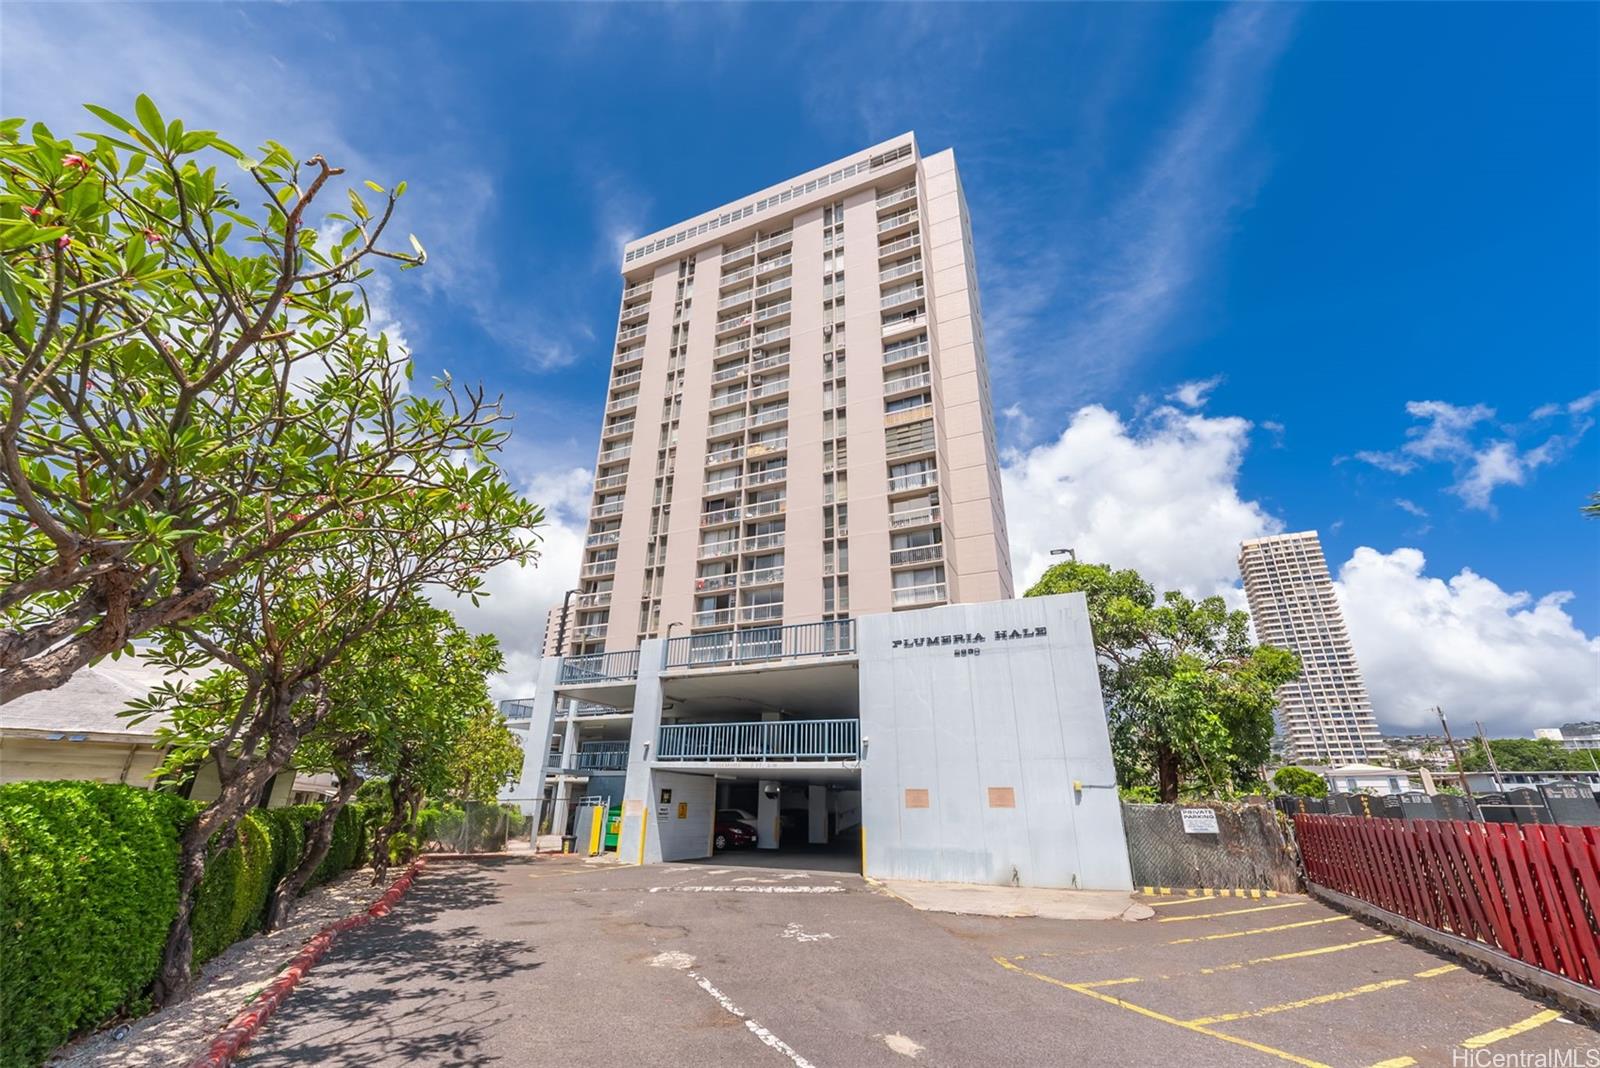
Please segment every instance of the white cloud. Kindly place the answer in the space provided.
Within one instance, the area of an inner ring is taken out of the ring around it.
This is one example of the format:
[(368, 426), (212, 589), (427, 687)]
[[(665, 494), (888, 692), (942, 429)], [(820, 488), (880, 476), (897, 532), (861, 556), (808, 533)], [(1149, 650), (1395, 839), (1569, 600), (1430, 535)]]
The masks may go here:
[(1429, 514), (1425, 508), (1406, 498), (1396, 498), (1394, 502), (1397, 507), (1406, 512), (1418, 518), (1428, 518)]
[(1159, 588), (1176, 588), (1201, 595), (1234, 590), (1238, 583), (1236, 559), (1240, 541), (1282, 530), (1282, 524), (1255, 502), (1241, 499), (1236, 484), (1252, 424), (1238, 417), (1213, 417), (1163, 406), (1132, 427), (1103, 406), (1080, 408), (1057, 440), (1008, 457), (1003, 472), (1014, 569), (1020, 590), (1033, 583), (1051, 562), (1051, 548), (1072, 547), (1080, 560), (1134, 568)]
[(1437, 722), (1430, 710), (1437, 703), (1460, 725), (1481, 718), (1490, 735), (1527, 736), (1533, 728), (1596, 716), (1600, 703), (1600, 637), (1585, 636), (1565, 610), (1570, 592), (1552, 592), (1536, 599), (1526, 592), (1510, 592), (1466, 568), (1447, 581), (1424, 574), (1425, 557), (1417, 548), (1400, 548), (1388, 553), (1361, 546), (1340, 569), (1337, 586), (1352, 638), (1380, 720), (1388, 728), (1426, 729)]
[(1211, 392), (1222, 382), (1223, 376), (1217, 375), (1206, 379), (1186, 382), (1181, 384), (1166, 398), (1174, 401), (1188, 408), (1195, 409), (1205, 406)]

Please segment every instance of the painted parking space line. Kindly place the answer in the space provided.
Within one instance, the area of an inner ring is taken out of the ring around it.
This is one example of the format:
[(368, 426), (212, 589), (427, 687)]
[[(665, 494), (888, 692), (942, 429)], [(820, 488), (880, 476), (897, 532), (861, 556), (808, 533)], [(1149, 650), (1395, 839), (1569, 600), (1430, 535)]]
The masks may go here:
[(1164, 916), (1157, 920), (1158, 923), (1180, 922), (1242, 914), (1302, 907), (1310, 903), (1308, 900), (1294, 902), (1264, 905), (1205, 913)]
[(727, 996), (702, 975), (690, 970), (688, 975), (727, 1012), (741, 1020), (746, 1028), (766, 1045), (784, 1054), (798, 1068), (815, 1068), (815, 1066), (772, 1032), (750, 1017)]
[(1237, 970), (1253, 966), (1317, 956), (1394, 941), (1394, 936), (1384, 935), (1351, 942), (1294, 951), (1183, 972), (1168, 973), (1156, 976), (1093, 981), (1081, 984), (1086, 987), (1094, 988), (1148, 981), (1156, 981), (1208, 975)]
[(1174, 895), (1200, 899), (1218, 897), (1261, 898), (1273, 898), (1281, 896), (1280, 891), (1244, 888), (1234, 889), (1224, 888), (1220, 889), (1202, 888), (1175, 888), (1145, 885), (1139, 889), (1144, 896), (1161, 896)]
[(1211, 1029), (1203, 1025), (1181, 1020), (1089, 988), (1082, 984), (1074, 984), (1026, 969), (1002, 957), (994, 957), (995, 962), (1008, 970), (1100, 1001), (1175, 1027), (1249, 1049), (1306, 1068), (1331, 1068), (1326, 1064), (1244, 1038)]
[(1415, 979), (1431, 978), (1459, 970), (1459, 966), (1451, 964), (1418, 972), (1409, 978), (1398, 978), (1378, 981), (1346, 990), (1324, 994), (1256, 1009), (1194, 1018), (1184, 1022), (1191, 1024), (1210, 1025), (1261, 1017), (1344, 1000), (1409, 984)]
[(1374, 1063), (1370, 1068), (1410, 1068), (1418, 1063), (1413, 1057), (1408, 1056), (1401, 1056)]
[(1199, 942), (1230, 939), (1341, 922), (1353, 922), (1350, 917), (1337, 916), (1321, 919), (1297, 922), (1233, 932), (1224, 932), (1173, 940), (1166, 943), (1168, 945), (1179, 945)]
[(1531, 1030), (1559, 1018), (1561, 1014), (1554, 1010), (1544, 1010), (1515, 1023), (1467, 1039), (1459, 1044), (1465, 1049), (1478, 1049)]

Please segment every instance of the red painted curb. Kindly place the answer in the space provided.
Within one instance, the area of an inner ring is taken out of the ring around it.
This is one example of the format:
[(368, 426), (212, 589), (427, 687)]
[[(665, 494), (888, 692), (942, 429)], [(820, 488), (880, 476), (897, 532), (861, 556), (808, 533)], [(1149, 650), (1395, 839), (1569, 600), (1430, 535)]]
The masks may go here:
[(425, 865), (426, 859), (418, 859), (410, 864), (406, 871), (394, 881), (380, 898), (364, 911), (344, 917), (330, 924), (306, 941), (300, 951), (269, 985), (221, 1030), (205, 1054), (190, 1062), (187, 1068), (227, 1068), (282, 1004), (311, 969), (325, 954), (339, 934), (364, 925), (388, 913), (405, 894)]

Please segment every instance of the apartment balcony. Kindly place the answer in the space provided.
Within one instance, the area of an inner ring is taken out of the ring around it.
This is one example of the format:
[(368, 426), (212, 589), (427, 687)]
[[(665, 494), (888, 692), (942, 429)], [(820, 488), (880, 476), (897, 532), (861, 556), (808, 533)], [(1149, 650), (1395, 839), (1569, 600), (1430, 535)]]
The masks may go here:
[[(750, 373), (761, 373), (780, 368), (790, 366), (790, 352), (783, 352), (757, 358), (750, 363), (749, 367)], [(785, 330), (785, 335), (789, 332)]]
[(739, 491), (741, 484), (741, 475), (733, 474), (706, 481), (703, 486), (703, 496), (708, 496)]
[(773, 457), (785, 453), (787, 449), (787, 435), (773, 440), (749, 443), (746, 450), (748, 456), (753, 459)]
[(722, 723), (690, 723), (666, 724), (659, 727), (655, 757), (657, 761), (714, 763), (836, 761), (860, 759), (860, 719), (829, 719), (825, 720), (789, 720)]
[(744, 515), (746, 519), (753, 519), (784, 514), (786, 510), (786, 497), (780, 497), (776, 499), (760, 501), (746, 504), (744, 508)]
[(714, 372), (711, 380), (713, 384), (720, 384), (738, 379), (746, 376), (749, 371), (749, 363), (742, 363), (721, 369)]
[(782, 232), (766, 236), (756, 242), (756, 250), (761, 253), (792, 244), (793, 234), (792, 228)]
[(745, 482), (748, 487), (782, 484), (787, 480), (786, 466), (774, 469), (752, 472), (745, 477)]
[(619, 314), (619, 322), (626, 323), (641, 320), (647, 316), (650, 309), (649, 301), (630, 307), (623, 307)]
[(788, 338), (791, 334), (791, 328), (786, 326), (772, 328), (756, 335), (754, 342), (757, 347)]
[(876, 201), (876, 207), (880, 212), (915, 199), (917, 194), (916, 186), (912, 184), (878, 197)]
[(938, 524), (941, 520), (941, 509), (937, 506), (924, 507), (900, 511), (891, 511), (889, 518), (891, 530), (897, 531)]
[(742, 433), (746, 425), (744, 416), (736, 418), (719, 420), (708, 425), (707, 434), (708, 439), (712, 439), (738, 433)]
[(739, 460), (744, 456), (744, 446), (740, 444), (730, 444), (721, 446), (707, 453), (705, 460), (705, 466), (710, 467)]
[(881, 336), (884, 341), (894, 341), (912, 333), (918, 332), (926, 328), (928, 321), (925, 309), (912, 316), (904, 316), (884, 321), (881, 328)]
[(620, 530), (609, 530), (588, 535), (585, 541), (585, 548), (591, 548), (617, 544), (620, 539)]
[(639, 401), (638, 394), (635, 392), (626, 396), (614, 398), (607, 403), (605, 410), (608, 415), (636, 409)]
[(734, 572), (729, 572), (721, 575), (703, 576), (696, 578), (694, 588), (697, 593), (736, 589), (740, 577)]
[(920, 255), (904, 263), (899, 263), (881, 271), (879, 276), (880, 284), (885, 284), (899, 279), (921, 274), (923, 263)]
[(884, 379), (884, 391), (885, 397), (891, 397), (897, 394), (912, 392), (929, 388), (931, 384), (931, 371), (923, 371), (913, 374)]
[(704, 529), (735, 524), (740, 521), (740, 508), (730, 508), (701, 514), (699, 526)]
[(752, 427), (765, 426), (787, 421), (789, 412), (788, 405), (780, 407), (759, 411), (749, 417), (748, 423)]
[(755, 273), (759, 276), (766, 276), (778, 270), (789, 266), (792, 262), (792, 255), (788, 253), (783, 253), (778, 255), (762, 260), (755, 265)]
[(897, 608), (938, 603), (948, 600), (946, 583), (935, 583), (918, 586), (895, 588), (892, 592), (892, 605)]
[(783, 301), (776, 304), (756, 309), (755, 322), (760, 323), (786, 316), (791, 312), (792, 301)]
[(738, 541), (734, 539), (727, 539), (700, 545), (697, 552), (697, 559), (702, 561), (736, 556), (738, 552)]
[(746, 587), (780, 584), (784, 581), (784, 568), (779, 566), (743, 572), (740, 578), (740, 585)]
[(742, 330), (748, 330), (752, 322), (752, 316), (747, 313), (729, 319), (718, 321), (715, 326), (715, 335), (721, 336)]
[(621, 375), (615, 376), (611, 379), (608, 388), (613, 391), (622, 389), (640, 382), (642, 378), (642, 370), (635, 370)]
[(884, 362), (885, 366), (901, 363), (909, 360), (927, 357), (931, 351), (925, 337), (885, 346), (884, 353)]
[(837, 656), (852, 656), (855, 652), (854, 622), (849, 619), (816, 623), (767, 627), (716, 634), (697, 635), (666, 640), (666, 669), (709, 667), (787, 659), (823, 658)]
[(772, 622), (781, 620), (783, 616), (783, 606), (782, 602), (738, 606), (737, 618), (740, 623), (759, 622)]
[(620, 514), (624, 507), (624, 501), (618, 500), (595, 505), (591, 510), (590, 519), (598, 519)]
[(933, 404), (924, 404), (917, 406), (886, 413), (884, 424), (886, 428), (908, 424), (931, 418), (933, 414)]
[(751, 342), (749, 338), (739, 338), (732, 341), (726, 342), (717, 346), (714, 351), (714, 357), (720, 358), (744, 352), (750, 348)]
[(622, 487), (626, 485), (627, 479), (627, 472), (625, 468), (622, 472), (602, 476), (596, 479), (593, 489), (597, 493), (603, 491)]
[(753, 553), (766, 552), (784, 547), (785, 532), (775, 532), (766, 534), (757, 535), (746, 538), (741, 547), (741, 551), (745, 553)]
[(630, 418), (604, 426), (602, 433), (602, 439), (610, 439), (628, 436), (632, 434), (635, 424), (635, 420)]
[(629, 650), (563, 657), (558, 682), (564, 684), (575, 684), (630, 680), (637, 678), (639, 657), (638, 650)]
[(639, 325), (620, 329), (617, 336), (617, 343), (621, 344), (639, 337), (643, 337), (647, 331), (647, 325)]
[(756, 243), (752, 240), (741, 246), (724, 251), (721, 258), (721, 265), (725, 268), (736, 265), (751, 257), (755, 253)]
[(617, 771), (626, 770), (628, 762), (628, 752), (630, 743), (626, 741), (583, 742), (575, 756), (574, 766), (577, 770), (590, 771)]
[(730, 626), (734, 622), (735, 610), (732, 606), (726, 608), (698, 610), (693, 613), (692, 620), (692, 625), (697, 628), (704, 627)]
[(881, 238), (916, 225), (919, 221), (919, 213), (915, 208), (878, 220), (877, 231)]
[(880, 310), (887, 310), (924, 299), (926, 295), (926, 287), (918, 283), (895, 289), (883, 294), (880, 299)]
[(766, 382), (751, 388), (749, 392), (749, 399), (753, 401), (788, 393), (789, 389), (789, 379), (786, 377), (781, 380)]
[(646, 281), (634, 285), (625, 289), (622, 294), (622, 301), (626, 303), (635, 299), (651, 294), (653, 287), (653, 281)]
[(919, 231), (914, 231), (879, 245), (878, 255), (880, 260), (887, 259), (910, 250), (920, 250), (921, 236)]
[(644, 345), (638, 345), (619, 351), (614, 358), (613, 367), (621, 367), (642, 360), (644, 355)]
[(939, 486), (939, 470), (928, 470), (928, 472), (913, 472), (908, 475), (897, 475), (890, 479), (890, 492), (909, 492), (915, 489), (924, 489), (930, 486)]
[(743, 406), (747, 398), (746, 390), (740, 389), (723, 394), (713, 395), (709, 403), (709, 411), (713, 413), (730, 408)]
[(605, 590), (579, 594), (573, 600), (573, 605), (579, 609), (608, 607), (611, 601), (612, 591)]
[(611, 559), (591, 562), (583, 565), (580, 571), (581, 577), (592, 578), (613, 575), (616, 570), (616, 559)]
[(599, 622), (574, 626), (570, 633), (574, 640), (580, 641), (604, 638), (609, 626), (609, 622)]
[(754, 293), (755, 297), (760, 298), (789, 290), (792, 286), (792, 275), (787, 275), (780, 278), (775, 278), (756, 287)]
[(599, 454), (598, 460), (599, 464), (603, 465), (627, 459), (631, 454), (631, 445), (625, 445), (612, 448)]
[(748, 288), (737, 293), (728, 295), (719, 300), (717, 306), (718, 311), (725, 311), (735, 307), (748, 304), (752, 299), (752, 290)]
[(890, 567), (913, 566), (941, 562), (944, 558), (942, 542), (891, 550)]
[(936, 442), (930, 438), (928, 440), (911, 442), (889, 447), (886, 451), (886, 456), (891, 459), (902, 460), (919, 456), (930, 455), (936, 452)]
[(747, 266), (741, 269), (722, 274), (719, 283), (719, 289), (726, 289), (753, 277), (755, 272), (753, 266)]

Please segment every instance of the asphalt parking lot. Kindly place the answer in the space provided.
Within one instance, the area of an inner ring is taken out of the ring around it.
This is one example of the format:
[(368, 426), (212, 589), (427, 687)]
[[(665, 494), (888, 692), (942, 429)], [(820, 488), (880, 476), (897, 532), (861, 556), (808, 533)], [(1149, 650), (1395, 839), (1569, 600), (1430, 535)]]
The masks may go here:
[(245, 1058), (248, 1065), (574, 1065), (817, 1066), (1149, 1064), (1355, 1066), (1490, 1065), (1489, 1056), (1571, 1049), (1578, 1065), (1600, 1064), (1600, 1034), (1533, 999), (1305, 898), (1144, 898), (1156, 914), (1142, 923), (970, 917), (920, 912), (854, 875), (709, 863), (619, 868), (531, 857), (430, 867), (392, 916), (344, 936), (262, 1034)]

